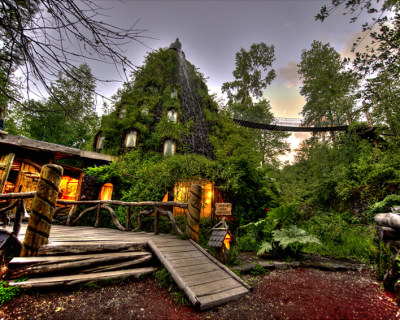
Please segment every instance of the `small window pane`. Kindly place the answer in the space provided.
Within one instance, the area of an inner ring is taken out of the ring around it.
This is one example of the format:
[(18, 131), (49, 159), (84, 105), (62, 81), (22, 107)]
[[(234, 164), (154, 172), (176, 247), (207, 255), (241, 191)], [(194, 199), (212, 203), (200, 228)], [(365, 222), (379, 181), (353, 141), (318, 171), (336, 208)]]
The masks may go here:
[(177, 112), (173, 109), (172, 109), (168, 111), (167, 114), (168, 119), (174, 122), (177, 122)]
[(175, 154), (176, 146), (175, 141), (171, 140), (166, 140), (164, 143), (164, 156), (171, 156)]
[(136, 146), (137, 138), (137, 132), (135, 131), (131, 131), (126, 135), (125, 142), (125, 147), (130, 148), (132, 148)]
[(97, 149), (100, 150), (104, 148), (105, 136), (101, 135), (98, 137), (97, 144)]
[(175, 88), (173, 88), (171, 92), (171, 98), (177, 98), (178, 94), (178, 90)]

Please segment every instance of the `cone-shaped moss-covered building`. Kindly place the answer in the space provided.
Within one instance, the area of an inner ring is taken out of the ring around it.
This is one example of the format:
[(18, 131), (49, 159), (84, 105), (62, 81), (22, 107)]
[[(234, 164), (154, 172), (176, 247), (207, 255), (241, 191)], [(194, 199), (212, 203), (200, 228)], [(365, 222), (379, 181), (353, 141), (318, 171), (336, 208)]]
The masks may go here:
[(111, 114), (103, 118), (101, 131), (95, 136), (94, 150), (112, 154), (121, 154), (131, 149), (140, 147), (144, 150), (159, 151), (166, 155), (172, 155), (176, 152), (186, 151), (203, 155), (209, 158), (213, 158), (213, 151), (209, 139), (209, 135), (216, 120), (218, 110), (217, 105), (210, 96), (202, 74), (191, 64), (186, 60), (178, 38), (168, 49), (161, 49), (148, 55), (143, 66), (134, 71), (132, 81), (126, 84), (120, 92), (120, 98)]

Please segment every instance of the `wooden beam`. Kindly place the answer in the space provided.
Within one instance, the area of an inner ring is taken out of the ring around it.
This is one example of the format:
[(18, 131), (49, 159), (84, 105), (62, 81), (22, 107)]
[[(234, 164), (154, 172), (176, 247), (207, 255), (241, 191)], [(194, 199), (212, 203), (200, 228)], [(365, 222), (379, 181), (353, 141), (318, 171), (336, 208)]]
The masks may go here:
[(36, 191), (31, 191), (33, 192), (16, 193), (0, 194), (0, 199), (19, 199), (34, 198)]
[(154, 201), (132, 202), (125, 202), (117, 200), (96, 200), (80, 201), (76, 201), (58, 200), (57, 203), (60, 204), (67, 205), (80, 204), (91, 205), (89, 204), (95, 205), (99, 204), (99, 203), (103, 205), (113, 205), (130, 206), (134, 207), (147, 206), (152, 206), (163, 207), (172, 206), (179, 207), (185, 209), (189, 208), (187, 203), (176, 202), (174, 201), (163, 202), (161, 201)]
[(25, 289), (41, 287), (64, 286), (74, 285), (99, 280), (120, 278), (121, 277), (132, 277), (139, 278), (143, 275), (155, 272), (158, 268), (150, 267), (140, 268), (124, 270), (103, 272), (99, 273), (85, 274), (62, 276), (56, 277), (38, 278), (30, 279), (27, 281), (20, 282), (10, 281), (8, 285), (18, 286)]
[(9, 176), (10, 171), (15, 157), (15, 153), (11, 153), (7, 155), (3, 164), (3, 168), (0, 168), (5, 171), (1, 174), (0, 179), (0, 194), (3, 193), (4, 188), (7, 180)]

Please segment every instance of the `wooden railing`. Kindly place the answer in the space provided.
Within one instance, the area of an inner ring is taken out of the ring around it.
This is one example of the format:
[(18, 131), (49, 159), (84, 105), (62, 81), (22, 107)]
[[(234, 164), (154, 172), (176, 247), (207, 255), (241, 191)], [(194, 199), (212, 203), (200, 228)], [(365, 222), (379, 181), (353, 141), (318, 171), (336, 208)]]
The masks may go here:
[[(132, 202), (125, 202), (117, 200), (101, 200), (79, 201), (75, 201), (57, 200), (57, 204), (65, 205), (62, 207), (57, 207), (54, 211), (53, 216), (55, 216), (64, 210), (69, 210), (66, 225), (74, 225), (87, 213), (96, 210), (96, 221), (94, 227), (99, 227), (101, 220), (101, 210), (105, 210), (109, 212), (114, 225), (121, 231), (136, 231), (140, 230), (142, 222), (142, 216), (154, 214), (154, 230), (155, 234), (159, 234), (159, 217), (160, 215), (168, 217), (174, 231), (183, 236), (183, 233), (176, 224), (172, 211), (162, 209), (166, 207), (177, 207), (185, 209), (188, 209), (188, 204), (179, 202), (171, 201), (166, 202), (156, 201)], [(34, 198), (36, 191), (32, 192), (18, 193), (0, 194), (0, 200), (4, 199), (8, 200), (13, 199), (21, 199)], [(117, 205), (127, 207), (126, 214), (126, 227), (122, 226), (118, 220), (114, 210), (108, 205)], [(132, 230), (131, 207), (148, 207), (150, 206), (154, 207), (152, 209), (140, 211), (137, 217), (137, 224), (136, 228)], [(0, 209), (0, 214), (4, 217), (3, 221), (8, 219), (6, 212), (12, 210), (20, 201), (16, 201), (15, 203), (4, 208)], [(78, 205), (94, 205), (85, 209), (73, 220), (72, 219), (73, 213)]]

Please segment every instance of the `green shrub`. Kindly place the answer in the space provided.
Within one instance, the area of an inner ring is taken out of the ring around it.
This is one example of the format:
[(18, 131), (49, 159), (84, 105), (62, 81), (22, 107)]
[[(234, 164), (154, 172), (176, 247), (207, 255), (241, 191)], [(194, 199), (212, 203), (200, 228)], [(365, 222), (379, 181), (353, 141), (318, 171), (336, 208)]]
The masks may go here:
[(0, 281), (0, 306), (1, 306), (5, 303), (10, 301), (21, 293), (21, 289), (19, 287), (15, 286), (8, 286), (7, 282), (6, 281), (2, 281), (1, 283)]
[(374, 226), (354, 224), (346, 221), (346, 217), (336, 213), (318, 213), (309, 220), (300, 226), (318, 238), (321, 242), (323, 246), (307, 245), (305, 249), (308, 252), (316, 253), (338, 258), (355, 258), (364, 262), (369, 262), (371, 258), (375, 253), (376, 247), (374, 243), (374, 239), (376, 232)]

